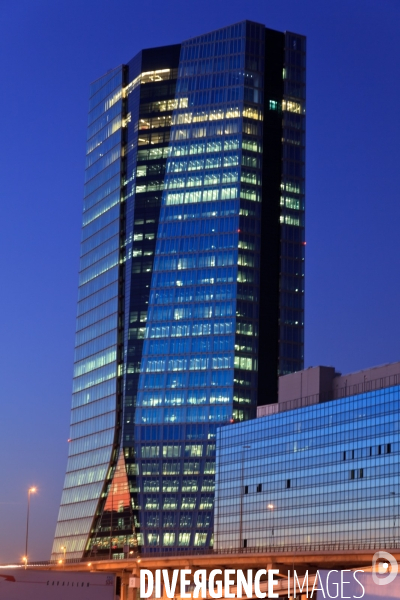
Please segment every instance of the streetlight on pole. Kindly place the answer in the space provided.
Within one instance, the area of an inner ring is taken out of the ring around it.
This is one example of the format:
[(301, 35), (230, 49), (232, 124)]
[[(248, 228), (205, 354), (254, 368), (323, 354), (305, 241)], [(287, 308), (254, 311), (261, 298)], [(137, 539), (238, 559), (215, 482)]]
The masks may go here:
[(396, 521), (396, 517), (395, 498), (396, 494), (393, 490), (392, 492), (391, 490), (390, 495), (393, 499), (393, 547), (395, 547), (395, 533)]
[(249, 449), (252, 447), (249, 445), (242, 445), (241, 468), (241, 484), (240, 491), (241, 495), (240, 500), (240, 515), (239, 532), (239, 536), (240, 548), (244, 547), (243, 546), (243, 505), (244, 485), (243, 487), (244, 479), (244, 453), (245, 449)]
[(272, 537), (271, 544), (273, 548), (274, 546), (274, 536), (273, 517), (273, 513), (275, 506), (271, 503), (270, 502), (267, 506), (267, 509), (272, 512), (271, 513), (272, 524), (271, 531)]
[(66, 546), (61, 546), (61, 550), (63, 551), (64, 559), (63, 561), (64, 563), (65, 566), (66, 558)]
[(28, 542), (29, 522), (30, 501), (30, 497), (32, 493), (36, 493), (37, 489), (36, 487), (30, 487), (28, 490), (28, 496), (27, 515), (26, 536), (25, 551), (25, 555), (24, 559), (25, 565), (25, 569), (27, 568), (28, 558)]

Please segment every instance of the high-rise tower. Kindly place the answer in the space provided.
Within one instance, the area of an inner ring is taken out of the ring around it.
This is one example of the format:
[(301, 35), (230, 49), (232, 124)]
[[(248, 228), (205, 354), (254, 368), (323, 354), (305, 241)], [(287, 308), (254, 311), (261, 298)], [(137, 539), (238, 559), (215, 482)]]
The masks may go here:
[(113, 70), (92, 84), (90, 91), (86, 172), (69, 459), (52, 555), (75, 558), (88, 555), (121, 557), (131, 550), (176, 552), (212, 546), (212, 531), (216, 427), (254, 417), (257, 404), (276, 401), (277, 376), (303, 369), (304, 245), (305, 38), (297, 34), (277, 32), (247, 21), (175, 45), (142, 51), (126, 65)]

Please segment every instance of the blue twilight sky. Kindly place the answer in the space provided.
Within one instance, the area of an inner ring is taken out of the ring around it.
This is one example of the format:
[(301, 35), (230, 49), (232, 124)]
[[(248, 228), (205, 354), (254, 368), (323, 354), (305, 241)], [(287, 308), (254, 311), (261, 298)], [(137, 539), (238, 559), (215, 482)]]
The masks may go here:
[(173, 43), (248, 18), (279, 30), (291, 30), (308, 36), (307, 163), (306, 351), (306, 366), (321, 364), (334, 365), (343, 373), (400, 359), (399, 280), (399, 195), (400, 129), (398, 111), (400, 92), (400, 0), (144, 0), (16, 0), (0, 3), (1, 119), (0, 171), (2, 200), (1, 257), (1, 414), (0, 563), (18, 559), (24, 550), (27, 486), (37, 484), (40, 492), (31, 501), (30, 552), (37, 560), (49, 558), (66, 463), (70, 403), (88, 95), (89, 82), (134, 56), (141, 48)]

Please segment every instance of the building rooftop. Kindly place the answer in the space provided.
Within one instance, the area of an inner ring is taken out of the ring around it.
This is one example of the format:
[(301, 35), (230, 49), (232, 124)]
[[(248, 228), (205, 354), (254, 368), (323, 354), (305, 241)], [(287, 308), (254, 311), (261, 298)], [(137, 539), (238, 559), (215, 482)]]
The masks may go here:
[(278, 403), (262, 405), (257, 408), (257, 417), (261, 417), (282, 412), (358, 394), (374, 390), (386, 388), (400, 383), (400, 361), (361, 370), (343, 375), (337, 372), (334, 367), (326, 366), (311, 367), (279, 378), (279, 386)]

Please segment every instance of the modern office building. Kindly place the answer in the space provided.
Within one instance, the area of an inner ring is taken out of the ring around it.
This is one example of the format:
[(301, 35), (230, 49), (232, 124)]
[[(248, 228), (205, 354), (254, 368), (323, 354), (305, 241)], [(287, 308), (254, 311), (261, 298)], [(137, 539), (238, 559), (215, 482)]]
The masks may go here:
[(305, 80), (305, 39), (301, 35), (273, 31), (259, 24), (246, 21), (172, 46), (143, 50), (128, 63), (109, 72), (91, 85), (90, 94), (78, 309), (69, 456), (52, 556), (77, 558), (88, 555), (121, 557), (128, 552), (177, 551), (209, 547), (212, 543), (216, 430), (219, 424), (255, 418), (257, 405), (277, 400), (277, 376), (303, 368)]
[(320, 367), (280, 378), (280, 402), (273, 406), (259, 407), (259, 414), (266, 415), (248, 422), (220, 428), (217, 433), (217, 465), (215, 503), (214, 546), (218, 551), (235, 548), (255, 551), (263, 549), (318, 550), (396, 548), (400, 542), (400, 362), (343, 376), (336, 374), (334, 368)]

